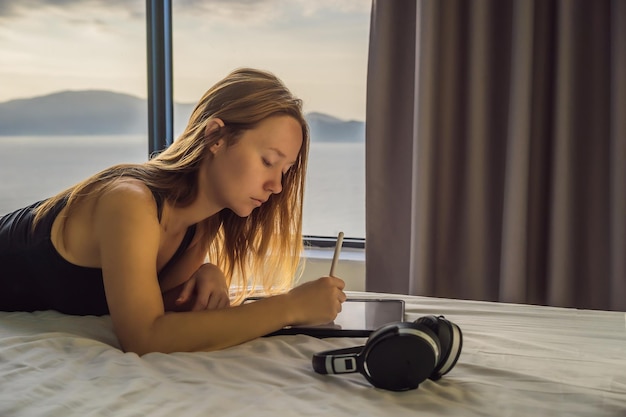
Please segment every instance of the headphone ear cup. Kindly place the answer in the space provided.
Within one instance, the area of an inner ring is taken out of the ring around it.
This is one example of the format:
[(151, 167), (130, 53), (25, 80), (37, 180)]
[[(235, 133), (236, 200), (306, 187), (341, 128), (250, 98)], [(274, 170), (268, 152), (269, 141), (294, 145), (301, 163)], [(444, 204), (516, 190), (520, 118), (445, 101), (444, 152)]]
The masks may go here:
[(382, 332), (373, 334), (363, 351), (364, 359), (364, 375), (372, 385), (384, 389), (395, 391), (401, 391), (415, 389), (431, 375), (437, 362), (438, 348), (435, 335), (428, 329), (423, 326), (413, 323), (398, 323), (381, 327)]
[(436, 335), (441, 346), (441, 350), (438, 362), (429, 378), (432, 380), (437, 380), (450, 371), (454, 366), (459, 358), (462, 346), (462, 333), (459, 327), (455, 324), (447, 320), (442, 316), (425, 316), (416, 320), (416, 322), (424, 325), (433, 331)]

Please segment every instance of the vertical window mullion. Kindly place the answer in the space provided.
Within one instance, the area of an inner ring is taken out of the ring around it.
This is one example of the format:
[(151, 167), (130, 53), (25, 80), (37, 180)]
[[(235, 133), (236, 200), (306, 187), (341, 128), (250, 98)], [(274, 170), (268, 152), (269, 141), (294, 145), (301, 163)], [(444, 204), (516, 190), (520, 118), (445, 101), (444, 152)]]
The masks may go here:
[(148, 94), (149, 154), (165, 149), (173, 142), (173, 110), (172, 65), (172, 23), (171, 0), (146, 0), (147, 48)]

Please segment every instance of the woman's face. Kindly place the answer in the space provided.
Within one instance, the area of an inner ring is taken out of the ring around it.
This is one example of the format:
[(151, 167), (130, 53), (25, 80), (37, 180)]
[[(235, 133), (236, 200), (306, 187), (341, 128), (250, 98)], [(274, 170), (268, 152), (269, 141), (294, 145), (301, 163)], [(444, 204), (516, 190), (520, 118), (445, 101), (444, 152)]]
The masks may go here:
[(271, 195), (282, 192), (282, 177), (296, 161), (303, 141), (301, 124), (291, 116), (280, 115), (263, 120), (255, 129), (245, 131), (235, 145), (227, 146), (223, 139), (209, 149), (213, 154), (210, 163), (206, 164), (204, 186), (208, 200), (222, 208), (229, 208), (239, 216), (246, 217), (256, 208), (263, 204)]

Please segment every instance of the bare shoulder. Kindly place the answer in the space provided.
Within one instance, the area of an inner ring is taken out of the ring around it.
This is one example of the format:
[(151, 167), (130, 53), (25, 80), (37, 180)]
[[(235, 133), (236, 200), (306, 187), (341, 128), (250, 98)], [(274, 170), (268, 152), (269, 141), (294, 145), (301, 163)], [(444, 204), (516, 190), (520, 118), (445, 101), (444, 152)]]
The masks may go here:
[(98, 198), (93, 208), (93, 239), (105, 279), (109, 286), (118, 279), (127, 280), (131, 276), (142, 276), (149, 281), (156, 276), (156, 265), (161, 235), (161, 228), (158, 217), (156, 203), (150, 190), (140, 181), (128, 181), (124, 179), (107, 188)]
[(120, 199), (128, 202), (137, 203), (149, 203), (154, 206), (154, 198), (152, 193), (146, 184), (137, 179), (131, 178), (121, 178), (108, 186), (106, 191), (102, 193), (100, 200), (113, 201), (113, 202)]
[(120, 179), (108, 187), (98, 198), (94, 207), (94, 212), (96, 224), (98, 224), (105, 229), (109, 229), (115, 225), (125, 224), (134, 228), (158, 228), (159, 224), (158, 220), (156, 203), (153, 195), (149, 188), (141, 181), (134, 179)]
[(156, 214), (156, 203), (153, 195), (149, 188), (144, 183), (139, 180), (127, 178), (116, 181), (107, 188), (98, 198), (96, 205), (96, 211), (105, 212), (111, 210), (116, 211), (120, 209), (125, 212), (138, 210), (144, 214)]

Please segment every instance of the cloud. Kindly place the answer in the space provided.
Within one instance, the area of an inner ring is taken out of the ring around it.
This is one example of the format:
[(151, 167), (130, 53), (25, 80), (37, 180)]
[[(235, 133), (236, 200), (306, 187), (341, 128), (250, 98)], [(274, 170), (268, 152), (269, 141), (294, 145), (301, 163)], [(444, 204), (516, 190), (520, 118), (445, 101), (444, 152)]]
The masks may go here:
[[(274, 71), (292, 86), (294, 93), (302, 96), (311, 110), (327, 110), (341, 117), (362, 119), (364, 94), (370, 0), (173, 0), (173, 18), (176, 98), (186, 102), (195, 102), (199, 87), (222, 77), (235, 67), (252, 66)], [(0, 0), (0, 79), (9, 80), (0, 91), (0, 101), (16, 98), (34, 96), (65, 89), (106, 89), (144, 96), (146, 88), (145, 0)]]
[[(216, 20), (269, 22), (278, 20), (294, 13), (300, 16), (311, 16), (321, 12), (330, 10), (338, 13), (369, 12), (371, 2), (366, 0), (216, 0), (175, 0), (172, 5), (175, 14), (194, 15), (202, 14), (208, 20)], [(88, 9), (100, 9), (104, 14), (122, 16), (134, 19), (145, 19), (145, 0), (0, 0), (0, 19), (25, 18), (32, 14), (48, 10), (53, 11), (58, 15), (76, 16), (76, 11)]]
[(0, 0), (0, 19), (25, 18), (32, 14), (44, 11), (49, 11), (53, 10), (57, 12), (72, 14), (79, 10), (87, 8), (100, 8), (109, 12), (114, 12), (134, 18), (144, 18), (145, 14), (145, 2), (141, 0), (22, 0), (18, 1), (12, 0)]
[[(51, 10), (58, 12), (74, 13), (78, 10), (85, 9), (101, 9), (114, 14), (122, 14), (132, 17), (144, 17), (146, 6), (144, 0), (18, 0), (0, 0), (0, 18), (12, 18), (27, 17), (40, 11)], [(176, 0), (172, 7), (177, 12), (186, 13), (209, 12), (215, 16), (222, 17), (227, 16), (234, 17), (251, 16), (272, 9), (276, 4), (276, 0)]]

